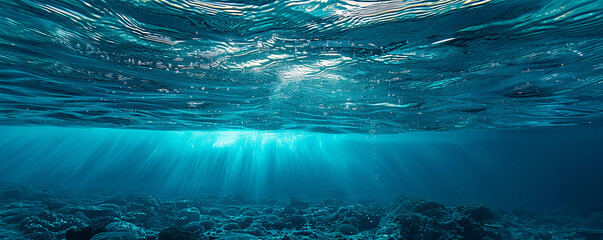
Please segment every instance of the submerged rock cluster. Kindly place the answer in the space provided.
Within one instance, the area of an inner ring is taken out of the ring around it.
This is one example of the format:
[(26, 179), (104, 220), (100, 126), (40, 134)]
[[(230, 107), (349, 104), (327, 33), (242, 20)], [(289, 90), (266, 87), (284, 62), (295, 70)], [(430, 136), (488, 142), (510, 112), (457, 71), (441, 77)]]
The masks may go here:
[(313, 200), (301, 200), (294, 198), (284, 200), (272, 199), (250, 201), (243, 198), (230, 196), (199, 199), (162, 199), (149, 195), (104, 196), (92, 194), (58, 192), (13, 186), (5, 186), (0, 191), (0, 239), (23, 239), (112, 240), (132, 240), (255, 239), (381, 239), (385, 240), (488, 239), (494, 240), (515, 239), (603, 239), (603, 212), (591, 212), (588, 217), (569, 214), (561, 215), (537, 215), (496, 212), (483, 205), (446, 206), (438, 202), (409, 197), (402, 198), (392, 203), (368, 203), (346, 202), (333, 199)]

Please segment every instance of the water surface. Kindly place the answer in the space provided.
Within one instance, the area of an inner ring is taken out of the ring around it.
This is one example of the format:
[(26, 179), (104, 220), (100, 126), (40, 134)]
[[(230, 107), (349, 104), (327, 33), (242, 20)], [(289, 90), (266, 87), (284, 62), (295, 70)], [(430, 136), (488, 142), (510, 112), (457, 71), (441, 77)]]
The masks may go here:
[(174, 1), (35, 1), (19, 0), (0, 2), (0, 123), (4, 125), (44, 125), (182, 130), (297, 130), (334, 133), (396, 133), (421, 130), (483, 129), (490, 128), (523, 128), (535, 126), (600, 125), (602, 114), (603, 5), (598, 1), (451, 0), (431, 1)]

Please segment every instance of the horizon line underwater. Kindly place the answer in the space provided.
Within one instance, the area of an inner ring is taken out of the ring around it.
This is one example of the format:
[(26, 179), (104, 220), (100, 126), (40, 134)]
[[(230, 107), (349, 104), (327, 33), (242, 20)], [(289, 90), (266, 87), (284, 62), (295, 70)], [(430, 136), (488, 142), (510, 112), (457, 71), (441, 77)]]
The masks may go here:
[(203, 240), (238, 239), (461, 240), (562, 239), (591, 240), (603, 239), (603, 32), (603, 4), (594, 0), (359, 0), (284, 1), (196, 0), (127, 1), (17, 0), (0, 2), (0, 239), (37, 240)]

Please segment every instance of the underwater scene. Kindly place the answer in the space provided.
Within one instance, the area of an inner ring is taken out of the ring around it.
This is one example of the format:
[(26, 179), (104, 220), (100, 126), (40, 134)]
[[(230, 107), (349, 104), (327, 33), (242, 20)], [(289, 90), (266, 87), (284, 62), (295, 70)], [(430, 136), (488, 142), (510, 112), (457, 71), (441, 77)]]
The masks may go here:
[(41, 240), (189, 240), (248, 239), (435, 240), (462, 239), (603, 240), (603, 1), (595, 0), (67, 0), (0, 0), (0, 239)]

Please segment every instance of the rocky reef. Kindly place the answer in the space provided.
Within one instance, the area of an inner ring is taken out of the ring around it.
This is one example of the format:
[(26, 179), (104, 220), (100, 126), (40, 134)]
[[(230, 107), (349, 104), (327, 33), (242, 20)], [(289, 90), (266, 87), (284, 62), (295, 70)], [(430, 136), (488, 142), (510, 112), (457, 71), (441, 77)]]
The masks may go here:
[(135, 240), (140, 239), (155, 240), (230, 239), (377, 239), (390, 240), (482, 239), (500, 240), (509, 239), (581, 239), (588, 240), (603, 239), (603, 211), (575, 212), (563, 211), (547, 214), (495, 211), (484, 205), (470, 205), (448, 206), (438, 202), (411, 197), (404, 197), (392, 202), (350, 202), (333, 199), (282, 199), (270, 198), (252, 201), (240, 196), (226, 196), (189, 199), (173, 199), (144, 195), (104, 195), (93, 193), (81, 193), (52, 189), (36, 189), (31, 187), (6, 184), (0, 187), (0, 239), (19, 239), (116, 240)]

